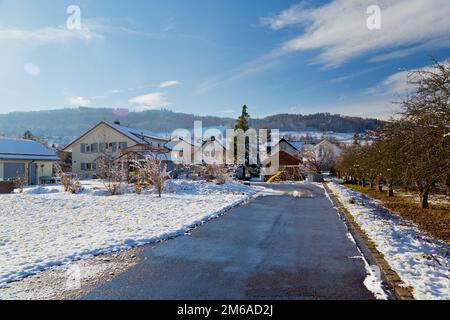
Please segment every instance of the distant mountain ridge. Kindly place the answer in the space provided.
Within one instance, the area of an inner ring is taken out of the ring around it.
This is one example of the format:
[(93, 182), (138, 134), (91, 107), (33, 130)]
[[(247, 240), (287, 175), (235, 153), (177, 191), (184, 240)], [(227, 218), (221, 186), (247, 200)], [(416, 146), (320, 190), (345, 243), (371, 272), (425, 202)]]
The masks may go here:
[[(29, 129), (34, 135), (42, 137), (69, 136), (77, 136), (100, 121), (120, 121), (121, 125), (145, 129), (155, 132), (164, 132), (169, 133), (176, 129), (181, 128), (191, 129), (195, 121), (203, 121), (203, 127), (218, 126), (233, 128), (236, 120), (231, 118), (211, 116), (198, 116), (191, 114), (174, 112), (167, 110), (151, 110), (139, 112), (126, 112), (122, 110), (103, 108), (80, 108), (74, 109), (63, 109), (43, 111), (21, 112), (14, 112), (6, 114), (0, 114), (0, 135), (13, 136), (19, 136)], [(381, 120), (344, 116), (326, 113), (319, 113), (310, 115), (282, 114), (274, 115), (259, 119), (250, 119), (250, 126), (256, 128), (271, 128), (283, 131), (324, 131), (361, 133), (367, 130), (373, 130), (381, 124)]]

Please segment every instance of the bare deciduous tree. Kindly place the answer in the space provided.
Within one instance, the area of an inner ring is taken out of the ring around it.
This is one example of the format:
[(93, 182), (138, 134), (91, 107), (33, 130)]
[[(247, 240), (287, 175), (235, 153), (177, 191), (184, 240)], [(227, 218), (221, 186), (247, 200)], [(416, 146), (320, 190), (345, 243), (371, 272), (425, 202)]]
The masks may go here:
[(157, 154), (153, 154), (149, 153), (142, 159), (137, 159), (133, 160), (133, 166), (138, 172), (139, 179), (153, 186), (158, 194), (159, 197), (161, 197), (166, 185), (167, 180), (169, 179), (169, 175), (167, 171), (167, 166), (160, 158)]
[(389, 186), (389, 195), (393, 196), (393, 185), (402, 185), (408, 188), (415, 186), (421, 201), (422, 208), (429, 208), (429, 194), (438, 185), (443, 187), (449, 185), (450, 167), (450, 151), (448, 138), (450, 130), (450, 60), (442, 63), (438, 62), (432, 67), (412, 72), (409, 76), (409, 83), (416, 88), (414, 92), (401, 101), (403, 111), (396, 117), (387, 122), (373, 134), (373, 144), (366, 147), (356, 146), (346, 151), (340, 161), (338, 167), (339, 173), (344, 176), (352, 176), (363, 180), (367, 178), (371, 180), (375, 177)]
[(304, 161), (303, 166), (307, 172), (316, 173), (321, 173), (326, 170), (329, 170), (333, 164), (335, 160), (337, 155), (333, 151), (333, 150), (324, 146), (320, 145), (318, 147), (310, 150), (307, 150), (304, 154)]
[(96, 161), (96, 165), (98, 172), (99, 176), (102, 180), (105, 187), (109, 195), (119, 195), (122, 193), (124, 185), (127, 180), (127, 176), (124, 169), (120, 163), (114, 162), (112, 158), (106, 155), (101, 155)]

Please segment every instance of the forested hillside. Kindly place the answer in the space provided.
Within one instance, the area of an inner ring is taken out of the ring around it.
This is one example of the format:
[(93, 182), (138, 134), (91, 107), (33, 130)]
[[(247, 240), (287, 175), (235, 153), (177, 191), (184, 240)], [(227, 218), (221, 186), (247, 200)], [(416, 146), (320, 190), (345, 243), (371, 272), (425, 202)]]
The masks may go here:
[[(235, 119), (209, 116), (198, 116), (190, 114), (178, 113), (167, 110), (152, 110), (140, 112), (127, 112), (110, 109), (88, 108), (78, 108), (76, 109), (63, 109), (47, 111), (27, 112), (16, 112), (0, 115), (0, 134), (9, 136), (20, 135), (27, 130), (38, 136), (74, 136), (78, 135), (100, 121), (120, 121), (124, 125), (150, 130), (156, 132), (170, 132), (178, 128), (192, 128), (194, 120), (203, 120), (203, 126), (223, 126), (234, 128)], [(307, 115), (282, 114), (270, 116), (262, 119), (250, 119), (250, 126), (257, 128), (275, 128), (286, 131), (302, 131), (307, 130), (345, 132), (361, 132), (374, 129), (380, 125), (380, 121), (375, 119), (367, 119), (322, 113), (321, 114)]]

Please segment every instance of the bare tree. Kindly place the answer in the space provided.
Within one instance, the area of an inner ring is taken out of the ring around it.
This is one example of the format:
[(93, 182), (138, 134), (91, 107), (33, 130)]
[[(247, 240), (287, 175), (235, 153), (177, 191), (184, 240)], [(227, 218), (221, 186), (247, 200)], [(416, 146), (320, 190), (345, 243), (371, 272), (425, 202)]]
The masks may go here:
[(167, 171), (167, 166), (160, 158), (157, 154), (150, 153), (145, 155), (144, 159), (137, 159), (133, 160), (133, 168), (137, 169), (138, 175), (140, 180), (146, 182), (154, 187), (160, 199), (165, 188), (167, 180), (169, 179), (169, 175)]
[(373, 144), (365, 148), (357, 146), (345, 152), (338, 166), (338, 170), (341, 175), (352, 175), (361, 179), (377, 177), (380, 183), (387, 183), (390, 197), (394, 195), (393, 191), (394, 185), (401, 185), (407, 187), (415, 186), (418, 192), (422, 208), (429, 208), (429, 195), (436, 186), (449, 186), (450, 166), (450, 148), (448, 138), (450, 130), (450, 60), (442, 63), (436, 61), (433, 67), (411, 72), (409, 76), (409, 83), (415, 87), (415, 91), (400, 102), (403, 110), (397, 117), (387, 122), (373, 134)]
[(317, 146), (319, 147), (309, 150), (304, 153), (304, 163), (303, 165), (306, 171), (313, 173), (321, 173), (322, 171), (329, 170), (333, 164), (336, 158), (335, 153), (331, 149), (321, 145)]
[(102, 180), (105, 187), (109, 195), (119, 195), (122, 193), (124, 185), (127, 180), (127, 176), (121, 164), (116, 162), (110, 157), (107, 155), (102, 155), (96, 160), (96, 164), (99, 176)]

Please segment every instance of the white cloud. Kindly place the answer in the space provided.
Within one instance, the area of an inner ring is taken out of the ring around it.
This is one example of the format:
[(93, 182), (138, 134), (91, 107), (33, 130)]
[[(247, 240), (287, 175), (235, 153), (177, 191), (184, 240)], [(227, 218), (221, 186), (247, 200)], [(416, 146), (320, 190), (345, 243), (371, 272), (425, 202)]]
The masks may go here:
[(160, 84), (160, 88), (162, 89), (171, 87), (178, 86), (182, 84), (180, 81), (174, 80), (170, 80), (172, 81), (167, 81)]
[(73, 40), (89, 40), (102, 37), (102, 35), (95, 30), (95, 26), (87, 23), (83, 23), (80, 30), (69, 30), (66, 26), (46, 27), (35, 29), (7, 28), (0, 28), (0, 41), (15, 41), (39, 43), (57, 42), (61, 42)]
[[(395, 73), (389, 76), (377, 85), (366, 90), (366, 93), (374, 95), (385, 95), (393, 97), (397, 96), (405, 96), (415, 90), (415, 85), (410, 83), (411, 80), (417, 80), (412, 78), (413, 76), (412, 71), (435, 71), (435, 69), (432, 65), (428, 65), (423, 67), (410, 70), (403, 70)], [(439, 63), (446, 63), (446, 60)]]
[[(450, 2), (446, 0), (378, 0), (376, 4), (381, 7), (382, 30), (369, 30), (366, 26), (366, 22), (369, 15), (365, 12), (368, 6), (374, 4), (372, 0), (335, 0), (325, 5), (314, 8), (309, 7), (303, 2), (284, 11), (275, 17), (263, 18), (263, 23), (270, 26), (274, 31), (291, 26), (302, 28), (303, 34), (285, 42), (278, 50), (283, 53), (311, 50), (321, 50), (314, 62), (329, 67), (336, 67), (356, 57), (376, 54), (381, 50), (389, 49), (398, 52), (390, 57), (383, 54), (382, 59), (395, 58), (399, 55), (407, 55), (419, 50), (424, 43), (442, 45), (441, 39), (446, 39), (448, 44), (448, 33), (450, 29)], [(415, 48), (407, 50), (407, 46)]]
[(149, 108), (162, 107), (170, 105), (170, 104), (164, 94), (165, 93), (158, 92), (154, 92), (156, 93), (150, 93), (142, 96), (138, 96), (133, 98), (129, 100), (130, 104), (139, 107), (145, 107)]
[(91, 105), (91, 101), (87, 98), (81, 97), (82, 96), (78, 96), (76, 97), (72, 97), (68, 98), (68, 102), (72, 104), (73, 105), (78, 106), (87, 107)]

